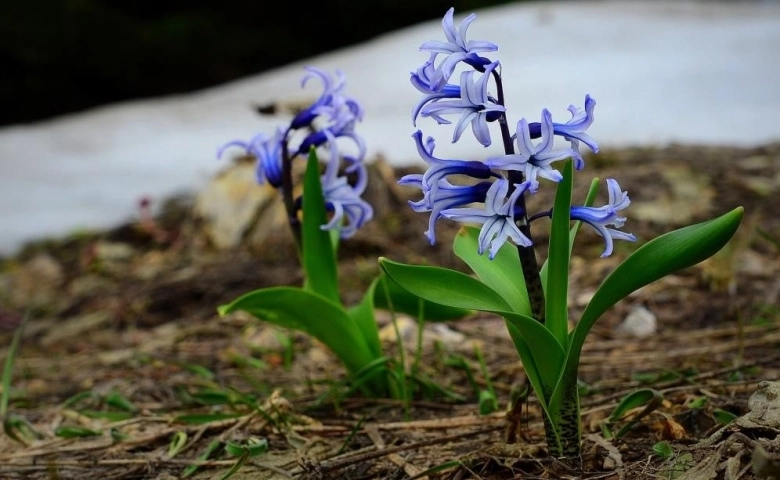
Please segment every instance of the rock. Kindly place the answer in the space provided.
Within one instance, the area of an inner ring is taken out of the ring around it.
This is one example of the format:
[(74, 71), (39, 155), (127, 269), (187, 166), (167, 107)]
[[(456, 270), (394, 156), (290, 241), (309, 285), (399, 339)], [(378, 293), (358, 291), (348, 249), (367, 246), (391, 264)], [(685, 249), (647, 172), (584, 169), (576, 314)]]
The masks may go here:
[[(269, 185), (258, 185), (255, 178), (255, 161), (244, 159), (223, 170), (200, 192), (195, 201), (194, 213), (202, 222), (202, 232), (208, 242), (214, 247), (221, 250), (237, 247), (251, 234), (253, 242), (262, 241), (262, 237), (287, 226), (280, 194)], [(260, 224), (263, 228), (255, 228)]]
[(762, 427), (780, 430), (780, 382), (763, 381), (759, 383), (758, 390), (751, 395), (748, 401), (748, 406), (749, 412), (736, 420), (738, 425), (749, 428)]
[(0, 282), (0, 289), (5, 290), (0, 292), (0, 299), (7, 300), (12, 307), (22, 310), (33, 307), (52, 308), (60, 297), (59, 291), (65, 280), (65, 275), (62, 265), (50, 255), (43, 253), (36, 255), (29, 260), (4, 275)]
[(632, 308), (621, 324), (616, 328), (617, 332), (621, 334), (640, 338), (652, 335), (657, 332), (657, 317), (644, 306), (639, 305)]

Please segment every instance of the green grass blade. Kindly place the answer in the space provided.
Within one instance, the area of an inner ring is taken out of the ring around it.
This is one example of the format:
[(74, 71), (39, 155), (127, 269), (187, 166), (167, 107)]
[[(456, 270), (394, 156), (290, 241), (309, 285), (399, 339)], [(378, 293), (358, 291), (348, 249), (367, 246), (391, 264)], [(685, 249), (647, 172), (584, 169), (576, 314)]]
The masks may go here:
[(21, 323), (15, 331), (10, 347), (7, 354), (3, 369), (2, 378), (2, 394), (0, 397), (0, 419), (4, 419), (8, 411), (10, 397), (13, 372), (13, 365), (21, 342), (23, 331), (29, 319), (29, 310), (25, 315)]

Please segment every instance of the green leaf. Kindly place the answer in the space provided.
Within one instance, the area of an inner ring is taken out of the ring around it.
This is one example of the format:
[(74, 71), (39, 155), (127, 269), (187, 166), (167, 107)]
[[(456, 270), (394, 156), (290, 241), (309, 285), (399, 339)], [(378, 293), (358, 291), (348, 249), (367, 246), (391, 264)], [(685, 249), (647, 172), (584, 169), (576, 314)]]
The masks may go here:
[(372, 283), (365, 294), (360, 304), (348, 310), (348, 314), (351, 319), (353, 324), (359, 328), (363, 341), (368, 347), (375, 358), (382, 357), (381, 344), (379, 338), (377, 322), (374, 313), (374, 299), (376, 298), (375, 291), (378, 285), (381, 281), (379, 276)]
[(479, 393), (478, 410), (480, 415), (488, 415), (498, 410), (498, 402), (496, 397), (492, 391), (482, 389)]
[(303, 264), (306, 280), (306, 288), (338, 304), (340, 300), (338, 287), (337, 266), (333, 245), (331, 239), (331, 232), (320, 228), (328, 222), (320, 176), (320, 166), (315, 150), (312, 148), (309, 154), (304, 180), (303, 209), (302, 239), (303, 247)]
[(641, 406), (646, 405), (652, 402), (656, 402), (660, 403), (663, 399), (663, 395), (657, 390), (647, 388), (636, 390), (624, 396), (608, 418), (608, 421), (613, 423), (617, 421), (625, 415), (631, 410)]
[(571, 159), (565, 163), (563, 170), (563, 178), (558, 184), (553, 210), (547, 263), (549, 269), (545, 294), (545, 322), (547, 327), (563, 346), (568, 343), (568, 286), (570, 251), (570, 211), (571, 205), (573, 169)]
[[(595, 200), (598, 190), (599, 182), (599, 178), (597, 177), (592, 180), (585, 200), (582, 206), (592, 206)], [(570, 229), (569, 248), (569, 255), (571, 255), (576, 237), (582, 222), (578, 221), (575, 221)], [(542, 283), (545, 288), (547, 287), (547, 282), (548, 268), (549, 264), (548, 259), (544, 263), (540, 271), (540, 276)]]
[[(479, 255), (478, 250), (478, 243), (479, 229), (472, 227), (462, 227), (454, 240), (453, 251), (460, 258), (470, 267), (483, 283), (499, 294), (510, 307), (511, 311), (530, 316), (531, 312), (528, 296), (517, 249), (508, 243), (504, 244), (492, 261), (487, 255)], [(426, 317), (428, 312), (426, 307)]]
[(326, 345), (342, 362), (349, 371), (354, 373), (375, 360), (371, 347), (365, 342), (359, 326), (354, 324), (353, 321), (342, 307), (313, 292), (293, 287), (272, 287), (251, 292), (240, 297), (229, 304), (220, 306), (218, 310), (221, 316), (236, 310), (246, 311), (259, 319), (276, 325), (301, 331), (313, 336)]
[[(197, 460), (201, 461), (205, 461), (209, 459), (212, 454), (219, 448), (222, 443), (220, 440), (212, 440), (207, 446), (205, 450), (198, 456)], [(194, 474), (201, 466), (196, 464), (195, 465), (191, 465), (182, 471), (181, 478), (186, 478)]]
[(654, 454), (660, 458), (665, 460), (671, 458), (674, 453), (671, 445), (666, 441), (662, 441), (653, 445), (652, 449)]
[(392, 261), (381, 256), (379, 262), (381, 267), (390, 278), (403, 288), (428, 301), (454, 307), (472, 310), (503, 311), (510, 311), (511, 307), (498, 293), (480, 281), (460, 272), (439, 267), (427, 266), (407, 265)]
[(682, 228), (655, 238), (637, 250), (625, 260), (605, 279), (587, 306), (571, 335), (564, 373), (553, 395), (553, 403), (559, 404), (571, 389), (572, 382), (576, 383), (577, 373), (582, 347), (588, 334), (595, 323), (605, 311), (619, 301), (638, 289), (675, 271), (692, 266), (713, 255), (724, 246), (737, 230), (743, 215), (743, 208), (739, 207), (719, 217), (699, 224)]
[(139, 409), (131, 402), (126, 398), (116, 391), (112, 391), (105, 395), (103, 399), (105, 404), (128, 412), (134, 412)]
[(713, 255), (724, 246), (737, 230), (743, 215), (743, 207), (738, 207), (720, 217), (676, 230), (655, 238), (638, 249), (618, 266), (604, 281), (588, 304), (572, 334), (570, 362), (573, 369), (579, 362), (579, 355), (587, 334), (601, 315), (616, 303), (638, 289), (674, 272), (694, 265)]
[(227, 454), (234, 457), (238, 457), (243, 455), (247, 455), (250, 457), (254, 457), (266, 452), (268, 449), (268, 442), (266, 438), (251, 437), (244, 443), (227, 441), (225, 445), (225, 450)]
[(542, 324), (528, 316), (511, 312), (508, 303), (496, 292), (480, 281), (457, 271), (436, 267), (407, 265), (380, 258), (380, 265), (389, 276), (400, 285), (427, 300), (463, 308), (492, 312), (504, 317), (507, 322), (507, 327), (520, 356), (527, 374), (544, 407), (548, 407), (544, 392), (551, 392), (558, 379), (565, 358), (562, 346)]
[(73, 426), (59, 426), (54, 431), (54, 435), (61, 438), (76, 438), (85, 437), (100, 436), (101, 432), (83, 427)]
[(545, 412), (550, 413), (550, 396), (559, 378), (564, 364), (565, 354), (563, 347), (545, 326), (531, 317), (515, 313), (505, 312), (500, 314), (505, 318), (508, 331), (522, 362), (527, 376)]
[(241, 414), (225, 413), (212, 413), (210, 414), (188, 414), (176, 416), (173, 421), (175, 422), (196, 425), (204, 424), (241, 417)]
[(170, 441), (167, 453), (167, 459), (171, 459), (175, 457), (183, 448), (186, 444), (188, 437), (187, 433), (184, 431), (176, 431)]
[(739, 417), (735, 414), (726, 410), (717, 408), (712, 411), (714, 417), (718, 422), (719, 424), (723, 425), (727, 425)]
[[(388, 310), (392, 307), (393, 311), (404, 313), (411, 316), (416, 316), (420, 309), (420, 301), (424, 301), (423, 308), (426, 322), (436, 322), (454, 320), (465, 317), (473, 313), (473, 310), (453, 307), (423, 300), (416, 295), (404, 289), (386, 275), (381, 275), (380, 283), (374, 290), (374, 304), (375, 308)], [(389, 302), (386, 293), (389, 292), (390, 297)]]

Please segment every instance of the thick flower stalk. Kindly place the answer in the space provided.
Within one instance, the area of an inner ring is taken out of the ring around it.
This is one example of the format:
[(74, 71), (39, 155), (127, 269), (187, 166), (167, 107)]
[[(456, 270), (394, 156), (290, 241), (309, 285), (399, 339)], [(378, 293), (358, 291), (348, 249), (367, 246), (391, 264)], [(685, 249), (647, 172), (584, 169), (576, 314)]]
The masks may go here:
[(355, 131), (355, 125), (363, 119), (363, 108), (356, 100), (343, 93), (346, 81), (342, 72), (336, 72), (335, 79), (326, 72), (315, 67), (307, 67), (301, 86), (305, 87), (310, 80), (317, 79), (322, 83), (323, 91), (313, 103), (296, 114), (287, 126), (278, 128), (274, 135), (258, 134), (247, 142), (239, 140), (230, 141), (218, 150), (219, 158), (227, 148), (238, 147), (257, 159), (257, 183), (267, 183), (279, 190), (283, 196), (291, 228), (299, 247), (301, 242), (299, 213), (302, 199), (293, 197), (292, 162), (299, 158), (305, 158), (311, 149), (324, 149), (318, 157), (325, 160), (326, 164), (321, 179), (325, 204), (332, 217), (321, 228), (339, 230), (341, 238), (348, 238), (373, 217), (372, 207), (360, 197), (365, 191), (367, 174), (364, 160), (366, 151), (363, 139)]

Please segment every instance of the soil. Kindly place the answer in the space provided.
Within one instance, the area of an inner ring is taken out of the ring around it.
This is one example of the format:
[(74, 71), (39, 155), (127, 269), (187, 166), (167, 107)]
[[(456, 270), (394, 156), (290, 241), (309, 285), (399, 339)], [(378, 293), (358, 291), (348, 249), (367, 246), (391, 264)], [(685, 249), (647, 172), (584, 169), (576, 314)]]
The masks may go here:
[[(539, 407), (533, 394), (524, 402), (516, 444), (502, 442), (510, 396), (524, 385), (522, 367), (500, 318), (480, 313), (457, 321), (425, 325), (418, 362), (416, 322), (403, 316), (397, 319), (414, 387), (410, 401), (366, 398), (347, 390), (343, 369), (327, 350), (305, 335), (272, 327), (240, 313), (219, 317), (215, 308), (252, 289), (275, 285), (301, 285), (302, 275), (288, 235), (281, 234), (226, 250), (216, 250), (202, 234), (202, 220), (194, 216), (191, 198), (171, 198), (154, 218), (141, 218), (109, 231), (82, 233), (30, 243), (15, 257), (3, 259), (0, 281), (0, 358), (14, 360), (10, 399), (0, 443), (0, 479), (134, 479), (225, 478), (241, 457), (225, 452), (226, 443), (267, 442), (267, 452), (247, 457), (231, 478), (460, 479), (559, 478), (647, 479), (768, 478), (777, 467), (779, 425), (726, 422), (749, 413), (748, 398), (780, 374), (780, 144), (753, 148), (680, 146), (605, 151), (587, 160), (586, 170), (579, 173), (575, 198), (582, 198), (591, 175), (617, 178), (632, 200), (625, 229), (637, 235), (637, 244), (619, 243), (613, 256), (601, 260), (602, 240), (584, 228), (574, 251), (570, 289), (571, 318), (575, 320), (601, 280), (638, 245), (668, 231), (744, 206), (746, 218), (734, 240), (711, 260), (658, 281), (623, 300), (599, 321), (586, 344), (580, 369), (584, 434), (582, 459), (558, 460), (547, 456)], [(435, 247), (426, 241), (427, 215), (414, 213), (405, 205), (417, 192), (395, 186), (395, 178), (414, 169), (392, 169), (377, 159), (367, 199), (376, 207), (376, 218), (353, 239), (340, 245), (340, 271), (344, 302), (355, 304), (377, 271), (377, 257), (468, 270), (449, 250), (458, 226), (440, 220)], [(663, 397), (651, 412), (636, 408), (614, 423), (605, 422), (622, 397), (644, 389), (654, 389)], [(397, 357), (400, 348), (387, 313), (378, 313), (386, 354)], [(658, 319), (647, 331), (626, 331), (625, 318), (639, 310)], [(478, 392), (493, 386), (500, 410), (480, 415)], [(544, 246), (544, 220), (534, 227), (535, 241)], [(17, 355), (9, 354), (12, 337), (22, 332)], [(550, 199), (542, 188), (533, 201), (543, 206)], [(608, 436), (627, 424), (626, 433), (617, 439)]]

